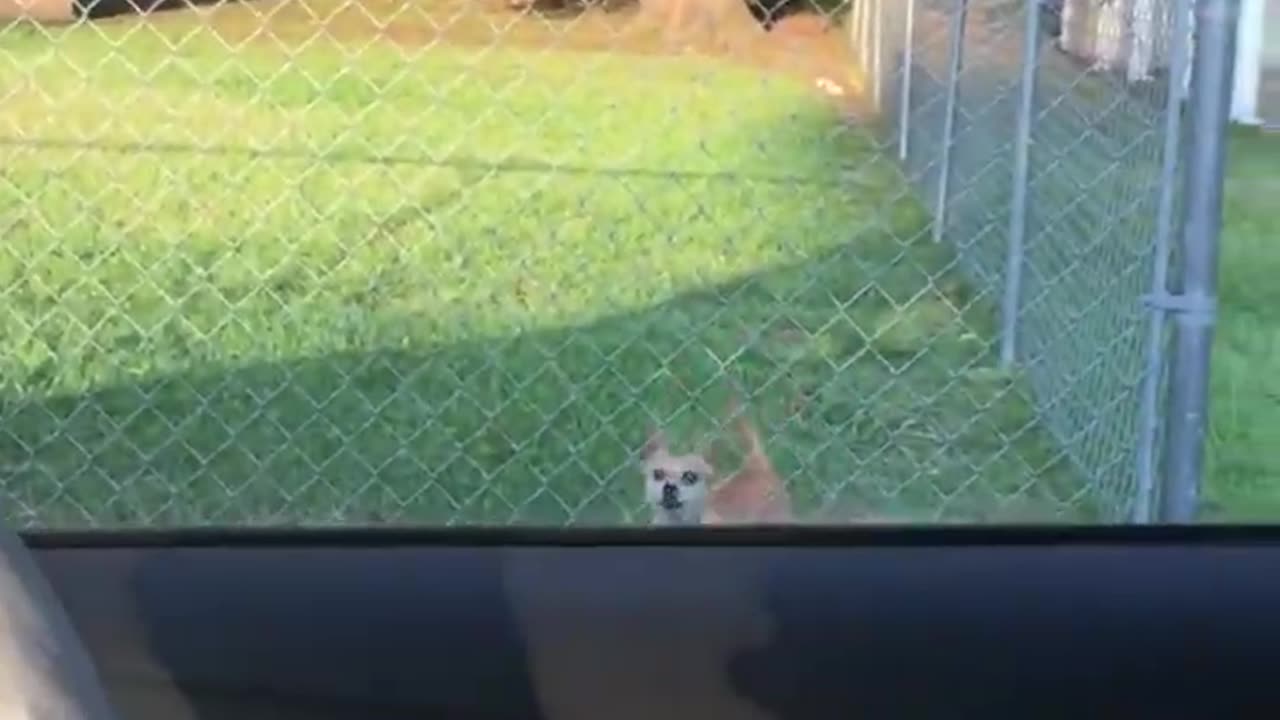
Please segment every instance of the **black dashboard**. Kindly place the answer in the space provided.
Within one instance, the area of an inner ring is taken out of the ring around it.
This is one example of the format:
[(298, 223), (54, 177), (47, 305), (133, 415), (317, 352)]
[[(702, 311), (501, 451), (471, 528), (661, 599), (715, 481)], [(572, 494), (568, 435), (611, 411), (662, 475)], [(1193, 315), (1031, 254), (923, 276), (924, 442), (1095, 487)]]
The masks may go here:
[(178, 720), (469, 718), (707, 720), (718, 718), (857, 718), (1098, 717), (1221, 718), (1276, 714), (1280, 697), (1273, 673), (1280, 655), (1280, 530), (1200, 527), (1142, 529), (896, 528), (695, 530), (213, 531), (26, 535), (28, 543), (68, 610), (122, 718)]

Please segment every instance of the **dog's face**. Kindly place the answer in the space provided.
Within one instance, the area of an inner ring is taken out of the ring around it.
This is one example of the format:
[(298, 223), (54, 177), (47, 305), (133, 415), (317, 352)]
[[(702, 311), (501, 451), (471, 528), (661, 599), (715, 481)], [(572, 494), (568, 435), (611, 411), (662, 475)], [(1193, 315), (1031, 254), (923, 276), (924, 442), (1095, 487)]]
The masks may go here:
[(641, 453), (641, 462), (646, 503), (653, 510), (653, 521), (655, 525), (700, 525), (708, 494), (708, 485), (715, 471), (703, 453), (673, 454), (661, 432), (652, 432)]

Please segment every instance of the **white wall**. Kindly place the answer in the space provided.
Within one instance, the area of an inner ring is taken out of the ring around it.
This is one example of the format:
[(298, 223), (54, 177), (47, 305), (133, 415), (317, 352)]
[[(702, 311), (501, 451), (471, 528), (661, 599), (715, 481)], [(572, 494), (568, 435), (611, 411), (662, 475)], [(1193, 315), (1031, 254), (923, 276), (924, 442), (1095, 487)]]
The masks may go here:
[[(1156, 14), (1168, 11), (1173, 0), (1065, 0), (1062, 45), (1065, 50), (1108, 70), (1124, 70), (1130, 83), (1149, 79), (1153, 70), (1168, 65), (1169, 39), (1158, 34), (1158, 28), (1168, 27), (1168, 19)], [(1263, 56), (1267, 0), (1241, 0), (1241, 14), (1238, 27), (1235, 83), (1231, 115), (1235, 122), (1260, 125), (1258, 106)], [(1280, 38), (1271, 38), (1272, 43), (1280, 44)]]
[(1259, 114), (1259, 93), (1261, 82), (1266, 14), (1266, 0), (1241, 0), (1241, 14), (1238, 27), (1235, 78), (1231, 111), (1232, 120), (1239, 123), (1254, 125), (1261, 124), (1262, 120)]

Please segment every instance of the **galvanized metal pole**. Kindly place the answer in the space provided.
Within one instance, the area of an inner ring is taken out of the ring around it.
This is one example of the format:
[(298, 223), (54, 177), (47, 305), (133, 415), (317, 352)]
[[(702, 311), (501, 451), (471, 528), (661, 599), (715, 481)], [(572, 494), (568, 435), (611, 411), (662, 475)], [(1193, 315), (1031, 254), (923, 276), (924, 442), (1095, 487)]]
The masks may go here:
[(860, 7), (859, 18), (859, 45), (861, 70), (865, 78), (870, 62), (869, 58), (870, 42), (869, 32), (870, 28), (871, 13), (870, 0), (863, 0), (859, 3)]
[(872, 41), (872, 75), (874, 108), (877, 113), (882, 110), (882, 45), (884, 25), (883, 18), (883, 0), (872, 0), (873, 4)]
[(914, 47), (913, 43), (916, 0), (906, 0), (906, 9), (903, 60), (899, 125), (899, 145), (898, 152), (900, 161), (905, 162), (908, 158), (911, 109), (911, 85), (913, 70), (913, 61)]
[(1021, 76), (1013, 150), (1014, 162), (1012, 182), (1012, 193), (1004, 273), (1004, 291), (1001, 310), (1000, 365), (1006, 369), (1011, 368), (1016, 360), (1018, 317), (1020, 306), (1025, 244), (1027, 230), (1030, 174), (1030, 149), (1033, 125), (1036, 113), (1036, 87), (1039, 51), (1040, 15), (1039, 0), (1025, 0)]
[(941, 242), (945, 232), (949, 195), (949, 180), (954, 143), (960, 75), (963, 68), (963, 49), (967, 16), (968, 0), (955, 0), (956, 5), (950, 30), (950, 52), (944, 121), (942, 132), (942, 155), (940, 165), (932, 235), (933, 242)]
[(1207, 420), (1210, 360), (1216, 314), (1218, 243), (1221, 225), (1227, 129), (1233, 83), (1236, 31), (1240, 0), (1196, 0), (1195, 52), (1192, 68), (1192, 92), (1190, 100), (1190, 135), (1186, 171), (1187, 184), (1183, 204), (1185, 213), (1181, 241), (1181, 295), (1160, 299), (1174, 318), (1175, 335), (1171, 371), (1165, 486), (1161, 495), (1162, 519), (1168, 522), (1191, 522), (1196, 515), (1202, 478)]
[[(1190, 56), (1189, 37), (1192, 0), (1175, 0), (1164, 124), (1164, 141), (1154, 242), (1150, 298), (1155, 298), (1167, 292), (1174, 207), (1181, 147), (1183, 83)], [(1158, 414), (1163, 377), (1166, 346), (1164, 334), (1167, 312), (1153, 305), (1150, 315), (1146, 352), (1146, 363), (1140, 400), (1135, 494), (1131, 519), (1134, 523), (1145, 524), (1155, 519), (1157, 449), (1160, 426)]]
[[(861, 31), (860, 16), (864, 0), (850, 0), (851, 4), (849, 12), (849, 39), (851, 50), (860, 48), (861, 42)], [(859, 73), (863, 69), (859, 66)]]

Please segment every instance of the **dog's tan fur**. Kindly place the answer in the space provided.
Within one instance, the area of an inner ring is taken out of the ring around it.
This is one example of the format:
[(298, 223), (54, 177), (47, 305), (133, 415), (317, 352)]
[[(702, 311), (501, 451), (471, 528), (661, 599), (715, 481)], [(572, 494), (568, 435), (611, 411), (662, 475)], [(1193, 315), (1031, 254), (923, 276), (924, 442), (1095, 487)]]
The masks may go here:
[(772, 464), (756, 427), (734, 398), (730, 403), (728, 414), (739, 437), (745, 445), (746, 452), (742, 465), (738, 470), (711, 489), (703, 522), (709, 524), (762, 523), (786, 523), (792, 521), (792, 507), (785, 483)]
[[(771, 524), (792, 522), (791, 502), (783, 480), (771, 463), (757, 428), (733, 398), (728, 409), (728, 415), (746, 450), (741, 468), (717, 483), (707, 485), (717, 474), (717, 463), (703, 450), (687, 454), (675, 454), (669, 449), (663, 432), (654, 429), (641, 452), (647, 500), (654, 512), (653, 525), (687, 524)], [(660, 497), (654, 483), (654, 470), (661, 470), (661, 477), (674, 478), (687, 471), (695, 472), (701, 482), (680, 489), (684, 502), (681, 512), (662, 509), (658, 504)]]
[[(704, 514), (708, 492), (708, 486), (714, 475), (714, 470), (708, 458), (708, 453), (702, 449), (689, 453), (680, 454), (673, 451), (667, 442), (666, 435), (660, 430), (651, 428), (648, 438), (640, 452), (646, 502), (653, 511), (652, 525), (686, 525), (699, 524)], [(677, 494), (681, 502), (678, 508), (661, 507), (663, 485), (670, 485), (678, 489)]]

